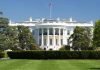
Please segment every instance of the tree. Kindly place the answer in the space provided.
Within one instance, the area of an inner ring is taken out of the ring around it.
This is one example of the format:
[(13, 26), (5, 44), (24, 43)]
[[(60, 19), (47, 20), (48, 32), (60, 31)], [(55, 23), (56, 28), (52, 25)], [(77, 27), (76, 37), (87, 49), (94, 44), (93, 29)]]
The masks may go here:
[(31, 50), (32, 46), (36, 45), (35, 39), (33, 38), (32, 34), (29, 29), (28, 27), (24, 26), (18, 26), (18, 37), (21, 49), (26, 50)]
[(76, 27), (74, 30), (74, 32), (70, 37), (69, 39), (71, 40), (70, 43), (72, 43), (72, 48), (75, 50), (88, 50), (88, 49), (91, 45), (91, 39), (92, 39), (91, 35), (92, 37), (90, 28), (86, 27)]
[(6, 43), (8, 40), (7, 34), (8, 22), (9, 24), (8, 18), (0, 17), (0, 50), (4, 50), (7, 49), (7, 43)]
[(95, 24), (93, 35), (93, 46), (96, 47), (100, 47), (100, 20), (97, 20)]
[(18, 35), (17, 37), (17, 31), (16, 27), (12, 27), (8, 25), (9, 21), (8, 18), (0, 17), (0, 50), (4, 50), (11, 49), (16, 45), (14, 44), (18, 44), (18, 37), (17, 39)]
[[(29, 29), (28, 27), (22, 26), (11, 26), (7, 25), (9, 24), (9, 22), (8, 18), (5, 18), (1, 16), (0, 19), (0, 50), (5, 50), (9, 49), (14, 50), (30, 50), (34, 49), (34, 50), (39, 48), (37, 46), (35, 40), (32, 35), (32, 34)], [(2, 14), (4, 13), (0, 12), (1, 15), (4, 15)]]
[(6, 32), (7, 38), (5, 38), (9, 40), (6, 42), (8, 48), (13, 50), (15, 47), (15, 46), (19, 46), (18, 34), (18, 30), (16, 26), (10, 26), (6, 28)]

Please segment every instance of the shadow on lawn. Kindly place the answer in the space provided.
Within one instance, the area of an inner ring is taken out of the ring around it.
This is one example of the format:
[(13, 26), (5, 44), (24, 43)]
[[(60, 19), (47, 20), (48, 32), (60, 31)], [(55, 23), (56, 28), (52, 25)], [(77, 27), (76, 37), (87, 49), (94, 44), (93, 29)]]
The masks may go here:
[(95, 70), (100, 70), (100, 68), (90, 68), (88, 69)]

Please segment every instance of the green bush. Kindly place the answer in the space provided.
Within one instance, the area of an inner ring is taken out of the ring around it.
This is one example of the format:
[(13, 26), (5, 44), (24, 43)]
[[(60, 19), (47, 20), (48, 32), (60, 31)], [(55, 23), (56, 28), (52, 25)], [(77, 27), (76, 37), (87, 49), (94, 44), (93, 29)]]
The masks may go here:
[(5, 52), (0, 51), (0, 58), (3, 58), (5, 54), (3, 53)]
[(70, 46), (69, 45), (65, 45), (58, 50), (70, 50)]
[(11, 52), (7, 52), (8, 56), (12, 59), (100, 59), (100, 51), (9, 51)]

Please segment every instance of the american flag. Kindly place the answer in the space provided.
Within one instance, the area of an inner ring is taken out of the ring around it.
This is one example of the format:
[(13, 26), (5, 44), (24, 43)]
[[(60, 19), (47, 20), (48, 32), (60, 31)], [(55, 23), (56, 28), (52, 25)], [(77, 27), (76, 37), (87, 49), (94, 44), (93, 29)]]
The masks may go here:
[(52, 5), (51, 2), (50, 4), (49, 2), (49, 9)]

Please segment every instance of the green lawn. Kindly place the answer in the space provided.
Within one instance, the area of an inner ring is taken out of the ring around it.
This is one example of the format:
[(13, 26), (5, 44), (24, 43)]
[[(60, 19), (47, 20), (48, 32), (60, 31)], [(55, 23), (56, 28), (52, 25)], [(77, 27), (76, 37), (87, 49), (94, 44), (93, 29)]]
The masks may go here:
[(0, 60), (0, 70), (100, 70), (100, 60)]

